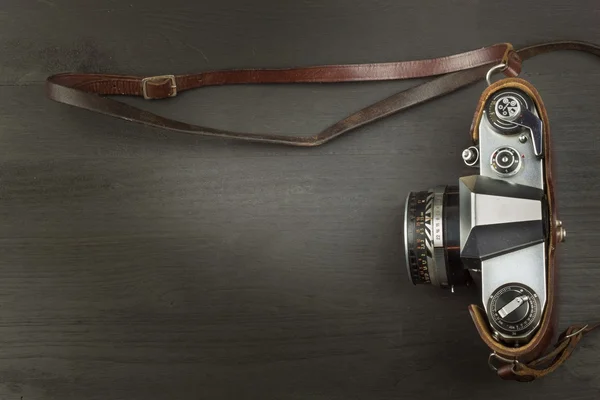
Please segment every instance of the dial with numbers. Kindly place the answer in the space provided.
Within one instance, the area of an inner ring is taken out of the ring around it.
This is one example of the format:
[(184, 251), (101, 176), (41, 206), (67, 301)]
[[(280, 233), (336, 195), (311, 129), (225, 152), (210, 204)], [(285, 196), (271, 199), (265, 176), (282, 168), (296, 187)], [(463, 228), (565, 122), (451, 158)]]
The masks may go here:
[(492, 295), (489, 300), (488, 305), (489, 314), (491, 318), (490, 322), (496, 331), (507, 337), (517, 337), (521, 336), (539, 324), (541, 317), (539, 296), (532, 289), (525, 285), (518, 283), (509, 283), (498, 288)]

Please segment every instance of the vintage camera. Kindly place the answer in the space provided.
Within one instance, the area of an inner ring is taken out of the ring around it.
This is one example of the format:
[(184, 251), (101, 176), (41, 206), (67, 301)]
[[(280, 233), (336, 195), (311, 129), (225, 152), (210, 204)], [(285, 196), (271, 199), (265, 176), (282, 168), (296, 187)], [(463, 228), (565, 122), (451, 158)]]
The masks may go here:
[[(494, 339), (506, 346), (517, 347), (525, 344), (532, 338), (539, 326), (547, 301), (547, 251), (550, 219), (546, 191), (544, 145), (544, 125), (534, 101), (527, 93), (516, 88), (497, 85), (498, 89), (485, 98), (481, 119), (476, 119), (472, 128), (478, 138), (477, 144), (462, 151), (462, 158), (466, 165), (478, 169), (478, 174), (461, 177), (456, 185), (444, 185), (420, 192), (411, 192), (405, 201), (404, 242), (408, 275), (413, 284), (429, 284), (454, 291), (455, 286), (474, 284), (481, 290), (481, 300)], [(562, 238), (567, 234), (561, 227)]]

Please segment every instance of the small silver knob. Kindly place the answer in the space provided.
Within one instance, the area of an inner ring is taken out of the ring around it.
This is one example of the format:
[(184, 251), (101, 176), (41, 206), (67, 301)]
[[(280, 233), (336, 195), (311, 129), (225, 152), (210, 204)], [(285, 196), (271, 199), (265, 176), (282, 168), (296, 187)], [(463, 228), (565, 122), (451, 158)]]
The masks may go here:
[(563, 242), (566, 240), (567, 234), (566, 230), (563, 226), (563, 225), (562, 221), (558, 220), (556, 220), (557, 234), (557, 240), (562, 243)]
[(479, 151), (476, 146), (472, 146), (468, 148), (464, 150), (463, 149), (462, 156), (463, 160), (467, 166), (474, 166), (479, 160)]
[(501, 340), (500, 334), (498, 332), (494, 331), (493, 336), (494, 339), (500, 342)]

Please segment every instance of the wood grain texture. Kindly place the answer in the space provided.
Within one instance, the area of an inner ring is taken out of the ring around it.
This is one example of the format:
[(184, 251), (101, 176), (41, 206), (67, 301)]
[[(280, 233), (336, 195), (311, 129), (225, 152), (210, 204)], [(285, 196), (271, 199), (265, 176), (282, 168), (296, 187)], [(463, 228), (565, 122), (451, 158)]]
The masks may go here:
[[(563, 37), (600, 42), (600, 12), (596, 1), (490, 2), (465, 0), (456, 2), (340, 1), (159, 1), (4, 0), (0, 6), (0, 85), (0, 399), (395, 399), (399, 398), (498, 399), (512, 398), (597, 399), (600, 395), (600, 337), (589, 335), (565, 366), (546, 379), (528, 385), (501, 382), (486, 368), (487, 348), (480, 342), (466, 310), (476, 293), (463, 291), (453, 295), (436, 289), (409, 285), (404, 268), (401, 230), (403, 202), (407, 192), (454, 181), (466, 171), (459, 160), (482, 84), (364, 128), (317, 149), (293, 149), (173, 135), (53, 103), (44, 98), (42, 81), (48, 74), (71, 70), (144, 74), (192, 72), (229, 67), (280, 67), (332, 63), (385, 61), (440, 56), (504, 41), (520, 46)], [(590, 56), (566, 52), (544, 56), (526, 63), (523, 76), (537, 86), (548, 108), (554, 134), (559, 212), (570, 237), (560, 249), (560, 327), (600, 318), (598, 229), (600, 222), (598, 167), (598, 104), (600, 100), (600, 63)], [(368, 104), (411, 85), (394, 83), (206, 88), (164, 102), (134, 103), (176, 118), (225, 129), (311, 133)]]

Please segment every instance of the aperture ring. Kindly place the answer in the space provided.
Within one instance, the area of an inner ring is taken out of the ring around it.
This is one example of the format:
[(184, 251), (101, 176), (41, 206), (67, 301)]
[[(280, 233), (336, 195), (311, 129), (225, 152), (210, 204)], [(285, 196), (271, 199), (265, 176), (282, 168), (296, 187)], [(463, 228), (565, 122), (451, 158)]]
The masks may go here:
[(434, 194), (432, 214), (432, 227), (433, 247), (444, 247), (443, 228), (443, 207), (444, 193), (445, 187), (441, 186), (434, 189)]
[(444, 245), (444, 235), (443, 216), (444, 198), (446, 186), (436, 186), (432, 191), (433, 193), (432, 218), (432, 222), (433, 256), (433, 261), (430, 268), (435, 271), (436, 282), (431, 282), (440, 287), (447, 287), (448, 283)]
[[(453, 232), (447, 232), (446, 209), (448, 199), (446, 186), (439, 186), (426, 191), (412, 192), (407, 196), (405, 207), (404, 232), (404, 242), (407, 270), (410, 281), (414, 284), (431, 284), (438, 287), (448, 287), (450, 283), (450, 274), (448, 262), (448, 250), (445, 242), (449, 233), (451, 240), (456, 231), (458, 222), (453, 220), (458, 217), (454, 211), (452, 215)], [(454, 268), (461, 267), (455, 263)]]

